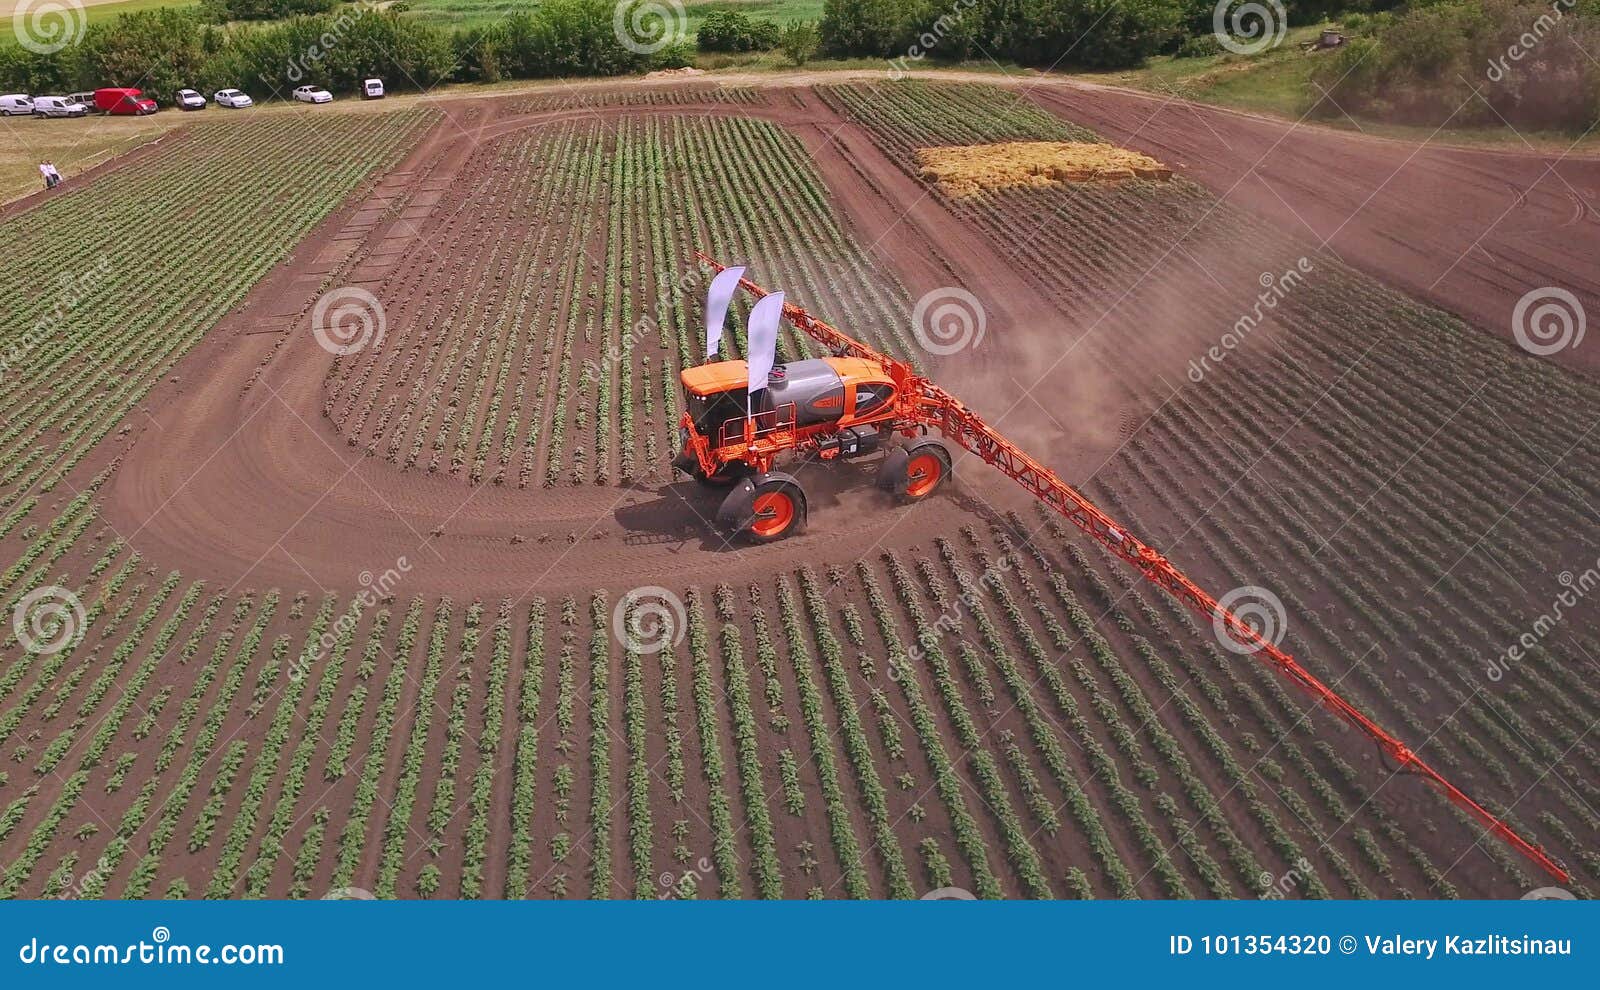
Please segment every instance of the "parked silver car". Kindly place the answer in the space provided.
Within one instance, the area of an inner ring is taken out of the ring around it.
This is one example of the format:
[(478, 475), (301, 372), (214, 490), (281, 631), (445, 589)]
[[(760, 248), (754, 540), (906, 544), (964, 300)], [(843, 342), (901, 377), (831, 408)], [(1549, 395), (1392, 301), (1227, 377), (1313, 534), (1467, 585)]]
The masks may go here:
[(238, 89), (228, 88), (217, 91), (213, 98), (215, 103), (220, 107), (238, 109), (247, 108), (253, 106), (252, 98)]

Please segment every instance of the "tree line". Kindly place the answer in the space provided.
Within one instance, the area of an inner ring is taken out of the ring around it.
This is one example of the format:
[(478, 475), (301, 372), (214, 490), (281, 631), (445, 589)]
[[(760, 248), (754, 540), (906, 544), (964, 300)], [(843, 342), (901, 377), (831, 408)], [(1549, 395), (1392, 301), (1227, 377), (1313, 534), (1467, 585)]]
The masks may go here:
[(127, 14), (87, 26), (78, 42), (47, 53), (22, 45), (0, 47), (0, 91), (38, 93), (65, 92), (108, 86), (137, 86), (160, 95), (186, 86), (206, 91), (227, 87), (243, 88), (258, 97), (285, 96), (297, 85), (316, 84), (337, 92), (356, 92), (362, 79), (378, 75), (394, 89), (427, 88), (446, 82), (585, 75), (617, 75), (688, 63), (683, 46), (624, 45), (612, 23), (616, 5), (610, 0), (545, 0), (535, 11), (515, 13), (489, 27), (457, 31), (424, 24), (398, 11), (351, 5), (264, 22), (218, 24), (207, 8), (164, 8)]

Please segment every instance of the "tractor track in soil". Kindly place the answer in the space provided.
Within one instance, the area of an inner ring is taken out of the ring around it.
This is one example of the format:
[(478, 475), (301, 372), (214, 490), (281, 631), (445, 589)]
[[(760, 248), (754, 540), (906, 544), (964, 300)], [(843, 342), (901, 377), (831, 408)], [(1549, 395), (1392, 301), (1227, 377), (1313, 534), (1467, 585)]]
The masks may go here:
[[(337, 241), (348, 238), (353, 218), (382, 204), (357, 200), (328, 219), (201, 344), (145, 404), (152, 414), (131, 436), (103, 505), (107, 522), (148, 555), (242, 587), (311, 581), (321, 588), (354, 588), (360, 571), (380, 572), (406, 556), (408, 591), (463, 595), (511, 595), (637, 585), (643, 576), (709, 571), (727, 580), (770, 572), (771, 567), (816, 559), (841, 539), (870, 546), (897, 528), (905, 535), (952, 528), (967, 515), (951, 499), (918, 509), (918, 520), (901, 528), (907, 509), (887, 510), (874, 494), (816, 477), (808, 532), (758, 555), (738, 554), (706, 524), (716, 505), (691, 484), (514, 488), (487, 484), (465, 489), (458, 480), (395, 467), (351, 449), (322, 413), (324, 381), (333, 360), (310, 335), (307, 310), (320, 285), (295, 259), (316, 258)], [(435, 182), (467, 180), (458, 173), (474, 144), (533, 127), (594, 116), (727, 114), (731, 108), (716, 105), (557, 111), (462, 123), (473, 107), (486, 119), (489, 101), (470, 101), (454, 106), (392, 174), (427, 172)], [(871, 215), (864, 232), (882, 229), (880, 258), (893, 258), (885, 239), (894, 226), (893, 206), (875, 191), (851, 188), (857, 176), (838, 152), (819, 163), (831, 190), (843, 194), (842, 213), (853, 220)], [(949, 282), (949, 271), (980, 277), (947, 260), (901, 273), (913, 291)], [(282, 326), (259, 332), (298, 293), (305, 301), (285, 339)], [(804, 116), (800, 109), (762, 107), (737, 110), (782, 124)], [(388, 224), (378, 223), (351, 257), (358, 261), (376, 246)], [(932, 200), (914, 221), (932, 233)], [(833, 505), (871, 499), (873, 511), (854, 511)]]
[[(474, 488), (444, 473), (400, 469), (378, 457), (363, 456), (322, 412), (331, 360), (310, 335), (307, 310), (327, 280), (347, 281), (391, 234), (420, 191), (450, 183), (483, 187), (486, 177), (469, 167), (476, 143), (579, 117), (746, 115), (772, 121), (798, 136), (825, 182), (832, 206), (882, 270), (893, 272), (912, 298), (946, 285), (987, 285), (989, 345), (932, 366), (932, 375), (987, 413), (1006, 409), (1010, 396), (983, 392), (1045, 339), (1058, 350), (1073, 328), (1039, 280), (1049, 275), (1017, 269), (983, 230), (966, 225), (887, 156), (867, 132), (835, 114), (811, 90), (796, 90), (794, 98), (770, 96), (765, 106), (685, 105), (570, 110), (514, 115), (503, 99), (445, 103), (446, 117), (423, 138), (407, 159), (330, 217), (178, 366), (172, 379), (159, 386), (142, 404), (149, 415), (128, 418), (133, 431), (119, 441), (108, 441), (77, 470), (94, 473), (115, 459), (118, 471), (102, 490), (102, 517), (155, 567), (179, 567), (210, 582), (208, 593), (222, 592), (229, 585), (349, 591), (362, 570), (381, 571), (405, 555), (414, 566), (398, 590), (400, 597), (448, 596), (458, 603), (443, 640), (451, 656), (462, 637), (463, 601), (534, 594), (551, 598), (543, 629), (543, 719), (537, 740), (541, 750), (590, 735), (589, 647), (584, 640), (586, 619), (579, 617), (571, 644), (557, 618), (556, 596), (567, 594), (584, 603), (596, 588), (751, 582), (770, 582), (774, 573), (785, 572), (791, 585), (798, 565), (853, 559), (874, 562), (880, 550), (893, 550), (907, 568), (919, 557), (931, 558), (942, 581), (960, 580), (937, 561), (931, 539), (941, 535), (957, 543), (956, 555), (970, 574), (982, 568), (976, 555), (993, 537), (976, 537), (970, 547), (954, 536), (966, 524), (983, 531), (999, 523), (987, 500), (1004, 507), (1028, 505), (998, 474), (974, 465), (948, 496), (910, 510), (893, 509), (869, 487), (874, 464), (844, 465), (832, 486), (817, 477), (812, 530), (799, 538), (756, 551), (731, 552), (707, 533), (701, 517), (716, 504), (687, 485), (562, 485), (521, 489), (486, 484)], [(972, 889), (976, 882), (948, 838), (955, 830), (945, 801), (922, 784), (936, 776), (932, 765), (908, 730), (906, 760), (891, 759), (874, 730), (867, 694), (881, 683), (859, 669), (860, 655), (886, 656), (887, 647), (868, 613), (866, 641), (845, 647), (847, 692), (866, 721), (870, 763), (890, 786), (886, 801), (895, 829), (916, 874), (913, 843), (918, 835), (935, 837), (952, 862), (955, 883)], [(1050, 715), (1052, 701), (1041, 688), (1034, 699), (1046, 709), (1050, 732), (1059, 731), (1071, 774), (1084, 782), (1092, 807), (1106, 810), (1114, 859), (1134, 866), (1141, 894), (1158, 897), (1165, 889), (1141, 864), (1149, 855), (1115, 818), (1112, 786), (1095, 777), (1083, 744), (1099, 745), (1121, 765), (1128, 758), (1098, 711), (1079, 728)], [(656, 781), (649, 786), (656, 818), (655, 872), (680, 869), (667, 861), (666, 822), (680, 815), (690, 822), (690, 845), (699, 853), (714, 839), (700, 813), (711, 801), (686, 681), (680, 688), (676, 720), (683, 729), (687, 802), (668, 802)], [(779, 816), (774, 828), (781, 857), (795, 863), (794, 851), (803, 840), (827, 854), (829, 837), (805, 739), (797, 726), (792, 730), (760, 729), (760, 764), (771, 767), (780, 746), (799, 754), (808, 806), (804, 816)], [(1176, 735), (1209, 793), (1222, 796), (1222, 817), (1257, 852), (1270, 847), (1263, 820), (1272, 818), (1233, 796), (1239, 784), (1206, 759), (1206, 749), (1170, 706), (1162, 705), (1155, 718)], [(398, 700), (401, 717), (377, 781), (379, 794), (394, 794), (408, 727), (420, 712), (429, 712), (435, 727), (426, 735), (419, 763), (428, 769), (441, 766), (442, 728), (455, 679), (451, 667), (430, 700), (422, 698), (416, 676), (407, 676)], [(1362, 762), (1363, 779), (1382, 789), (1374, 801), (1344, 790), (1359, 822), (1372, 827), (1379, 809), (1419, 823), (1438, 810), (1433, 803), (1391, 808), (1397, 791), (1408, 800), (1422, 785), (1387, 784), (1375, 767)], [(1060, 436), (1036, 447), (1036, 438), (1051, 425), (1027, 421), (1048, 415), (1024, 407), (1001, 425), (1077, 480), (1100, 460), (1092, 451), (1060, 455)], [(572, 827), (543, 799), (535, 809), (527, 884), (534, 893), (549, 890), (544, 881), (551, 873), (580, 866), (556, 864), (543, 838)], [(508, 787), (498, 786), (489, 818), (497, 824), (486, 841), (485, 891), (498, 893), (505, 883), (509, 844), (522, 841), (505, 823), (511, 819)], [(1054, 883), (1069, 865), (1088, 864), (1102, 897), (1108, 892), (1072, 824), (1049, 839), (1028, 820), (1024, 826), (1033, 836)], [(549, 724), (551, 705), (558, 694), (558, 643), (575, 647), (577, 728), (568, 734)], [(1022, 647), (1023, 637), (1050, 642), (1041, 615), (1022, 614), (1014, 632), (998, 600), (987, 605), (1001, 630), (999, 639), (1022, 660), (1024, 681), (1039, 683)], [(1027, 725), (1007, 699), (1004, 684), (997, 705), (980, 704), (970, 684), (959, 688), (983, 725), (1026, 741)], [(1441, 867), (1452, 867), (1471, 851), (1472, 834), (1441, 818), (1438, 832), (1421, 838)], [(391, 842), (379, 842), (390, 814), (386, 798), (371, 813), (356, 879), (366, 885)], [(1364, 864), (1356, 871), (1381, 891), (1428, 892), (1426, 872), (1401, 857), (1400, 844), (1387, 845), (1398, 881), (1380, 887)], [(1455, 874), (1471, 892), (1515, 896), (1511, 884), (1474, 859)], [(220, 835), (197, 853), (174, 852), (162, 869), (186, 877), (205, 876), (216, 856)], [(966, 799), (977, 814), (976, 832), (997, 864), (1002, 850), (997, 823), (973, 791)], [(865, 840), (866, 803), (861, 789), (848, 782), (849, 768), (840, 804), (853, 832)], [(825, 861), (814, 878), (788, 869), (786, 895), (797, 896), (813, 881), (832, 895), (838, 893), (835, 865)], [(465, 813), (452, 825), (437, 862), (448, 878), (462, 871), (465, 844), (454, 839), (465, 827)], [(1159, 760), (1154, 743), (1135, 738), (1132, 752), (1156, 766), (1161, 793), (1179, 794), (1171, 766)], [(337, 809), (349, 806), (357, 783), (352, 775), (328, 790), (320, 781), (310, 795), (316, 803)], [(712, 641), (709, 662), (715, 684), (728, 684), (710, 593), (702, 595)], [(1083, 353), (1115, 374), (1133, 375), (1127, 364), (1139, 361), (1135, 347), (1119, 366), (1119, 354), (1093, 340)], [(847, 573), (829, 595), (867, 613), (872, 607), (857, 578)], [(537, 795), (553, 793), (552, 777), (567, 751), (556, 748), (537, 759)], [(814, 618), (802, 606), (803, 637), (819, 638), (819, 630), (832, 622), (831, 636), (846, 642), (846, 632), (837, 613)], [(621, 878), (628, 854), (626, 831), (619, 816), (607, 834), (611, 860)], [(578, 758), (563, 765), (575, 775), (575, 811), (595, 786), (588, 760)], [(609, 684), (608, 726), (624, 726), (621, 674), (614, 669)], [(1153, 699), (1164, 697), (1164, 687), (1142, 663), (1129, 663), (1128, 676)], [(1228, 737), (1272, 736), (1271, 723), (1245, 711)], [(650, 657), (642, 689), (652, 728), (663, 718)], [(1181, 819), (1169, 821), (1146, 809), (1162, 847), (1176, 849)], [(871, 889), (881, 894), (887, 887), (880, 849), (864, 846)], [(1354, 862), (1360, 853), (1344, 823), (1326, 818), (1340, 853)], [(887, 723), (905, 725), (911, 710), (902, 692), (889, 689)], [(726, 727), (713, 740), (724, 768), (736, 767), (737, 743)], [(746, 820), (732, 832), (742, 863), (754, 860), (753, 831)], [(796, 680), (787, 658), (788, 648), (780, 644), (779, 676), (785, 698), (796, 698)], [(512, 734), (501, 737), (491, 756), (498, 772), (509, 766), (516, 751)], [(302, 635), (304, 626), (285, 617), (286, 598), (266, 635)], [(240, 741), (258, 747), (265, 725), (253, 718), (234, 725)], [(526, 642), (520, 624), (525, 601), (512, 610), (512, 656), (524, 656)], [(468, 708), (467, 738), (476, 738), (482, 730), (482, 707), (475, 693)], [(1130, 657), (1131, 632), (1106, 631), (1115, 656)], [(1176, 869), (1194, 892), (1203, 890), (1195, 866), (1178, 856)], [(1299, 835), (1296, 808), (1268, 803), (1268, 809)], [(1316, 814), (1305, 831), (1306, 847), (1322, 866)], [(480, 756), (470, 746), (466, 765), (452, 772), (462, 791)], [(1347, 740), (1338, 751), (1352, 761), (1370, 761), (1366, 746)], [(831, 698), (821, 718), (828, 735), (838, 735), (840, 717)], [(750, 625), (740, 625), (746, 668), (756, 669)], [(408, 820), (416, 833), (427, 815), (428, 795), (423, 793)], [(1050, 565), (1023, 562), (1021, 570), (1043, 587)], [(652, 731), (646, 743), (648, 762), (655, 765), (663, 756), (660, 737)], [(875, 565), (892, 613), (905, 612), (879, 566)], [(933, 735), (954, 753), (959, 740), (942, 720)], [(762, 602), (774, 639), (783, 639), (771, 597)], [(1002, 868), (1000, 883), (1007, 894), (1023, 893), (1015, 875)], [(343, 264), (319, 260), (350, 243), (358, 244)], [(282, 854), (270, 890), (281, 895), (288, 856)], [(425, 237), (444, 206), (417, 222), (414, 237)], [(187, 810), (174, 834), (185, 837), (196, 820), (197, 808)], [(675, 662), (680, 683), (691, 664), (688, 649), (680, 649)], [(890, 778), (904, 772), (919, 783), (914, 791), (893, 786)], [(1188, 519), (1194, 514), (1156, 507), (1145, 516)], [(920, 690), (934, 709), (941, 703), (925, 673)], [(225, 822), (234, 820), (242, 797), (236, 793), (223, 809)], [(356, 736), (367, 739), (374, 723), (370, 703)], [(297, 819), (284, 846), (292, 850), (305, 835)], [(516, 698), (523, 672), (513, 672), (506, 686), (509, 698)], [(624, 794), (622, 779), (614, 769), (609, 782), (613, 799)], [(1079, 690), (1074, 680), (1066, 690), (1088, 708), (1088, 687)], [(1277, 875), (1290, 868), (1269, 855), (1261, 864)], [(1308, 759), (1336, 781), (1329, 764), (1313, 751)], [(1054, 806), (1064, 797), (1048, 778), (1043, 782)], [(1543, 790), (1527, 810), (1555, 806)], [(18, 835), (25, 835), (45, 809), (35, 807)], [(1236, 888), (1243, 897), (1252, 895), (1253, 874)], [(415, 647), (395, 664), (421, 660), (421, 648)], [(1044, 556), (1053, 561), (1059, 548), (1046, 538)], [(744, 802), (734, 798), (735, 819), (746, 819)], [(1344, 890), (1324, 867), (1321, 872), (1336, 892)], [(136, 747), (143, 754), (153, 747), (160, 733)], [(1046, 778), (1045, 768), (1030, 756), (1032, 772)], [(1435, 716), (1449, 713), (1443, 699), (1434, 702)], [(1483, 197), (1467, 205), (1488, 209), (1493, 200)], [(1218, 666), (1216, 676), (1234, 676), (1233, 666)], [(802, 648), (797, 665), (819, 652)], [(810, 676), (832, 693), (820, 670)], [(610, 752), (621, 755), (627, 747), (613, 740)], [(324, 749), (318, 747), (312, 767), (321, 767)], [(1295, 720), (1298, 711), (1284, 706), (1282, 717)], [(1398, 239), (1397, 228), (1384, 228), (1381, 236)], [(1477, 217), (1485, 226), (1496, 218), (1491, 212)], [(1113, 408), (1104, 417), (1114, 423), (1121, 411)], [(1211, 477), (1200, 470), (1196, 491)], [(418, 868), (409, 853), (404, 873)], [(424, 624), (432, 622), (433, 605), (424, 611)], [(336, 713), (330, 712), (322, 730), (326, 734)], [(913, 807), (928, 815), (925, 821), (913, 817)], [(412, 244), (404, 256), (428, 249)], [(1010, 798), (1024, 810), (1013, 784)], [(1073, 381), (1064, 373), (1052, 386)], [(732, 774), (720, 789), (731, 793)], [(396, 607), (390, 636), (403, 607)], [(1014, 590), (1026, 614), (1029, 604)], [(1069, 581), (1081, 580), (1075, 567)], [(746, 876), (744, 894), (753, 890)]]
[[(1348, 263), (1510, 340), (1513, 310), (1524, 293), (1551, 285), (1573, 291), (1590, 314), (1600, 310), (1600, 269), (1591, 260), (1600, 252), (1600, 163), (1590, 156), (1432, 146), (1370, 137), (1110, 88), (1082, 86), (1037, 86), (1026, 91), (1035, 102), (1116, 142), (1157, 157), (1218, 194), (1223, 204), (1261, 214), (1284, 229), (1323, 242)], [(1595, 348), (1567, 348), (1552, 359), (1592, 372), (1600, 367)]]
[[(350, 240), (353, 218), (388, 202), (357, 199), (323, 223), (148, 399), (150, 416), (115, 455), (121, 464), (104, 500), (107, 520), (151, 558), (247, 586), (307, 580), (325, 588), (353, 588), (359, 571), (384, 569), (404, 555), (415, 569), (407, 580), (416, 592), (499, 595), (637, 585), (642, 578), (703, 572), (732, 581), (819, 558), (843, 539), (860, 546), (892, 545), (972, 520), (955, 498), (920, 507), (914, 522), (866, 492), (819, 481), (808, 532), (760, 554), (736, 554), (706, 525), (716, 503), (687, 484), (511, 488), (401, 470), (350, 448), (320, 410), (331, 359), (304, 330), (320, 281), (295, 259), (315, 258), (336, 241)], [(1492, 174), (1507, 161), (1521, 173), (1539, 169), (1542, 158), (1434, 149), (1408, 157), (1403, 146), (1306, 127), (1293, 142), (1263, 119), (1196, 108), (1154, 110), (1133, 93), (1051, 85), (1028, 91), (1043, 106), (1179, 166), (1181, 172), (1251, 207), (1310, 226), (1358, 265), (1388, 269), (1396, 282), (1487, 317), (1536, 270), (1567, 272), (1582, 292), (1596, 284), (1569, 247), (1553, 253), (1541, 235), (1494, 227), (1509, 178)], [(435, 184), (475, 181), (462, 171), (476, 143), (571, 119), (745, 114), (790, 129), (810, 152), (839, 214), (875, 261), (898, 276), (912, 298), (944, 285), (984, 285), (991, 347), (968, 352), (941, 370), (959, 395), (964, 381), (982, 390), (1041, 337), (1069, 341), (1073, 328), (1031, 273), (1015, 269), (982, 232), (970, 228), (885, 155), (861, 126), (840, 116), (807, 87), (746, 107), (714, 103), (565, 109), (515, 115), (506, 97), (457, 100), (391, 176), (427, 173)], [(1537, 199), (1593, 237), (1592, 208), (1559, 195), (1551, 182)], [(1240, 161), (1271, 146), (1257, 174), (1277, 177), (1278, 196), (1246, 181), (1227, 191)], [(288, 334), (253, 332), (298, 294), (305, 302)], [(1562, 177), (1582, 190), (1600, 185), (1595, 162), (1575, 159)], [(1080, 478), (1105, 451), (1080, 451), (1058, 469)], [(1398, 165), (1376, 204), (1361, 210), (1356, 191), (1382, 184), (1383, 169)], [(1424, 283), (1447, 267), (1445, 241), (1472, 246), (1430, 291)], [(1467, 184), (1443, 212), (1441, 170)], [(970, 492), (1004, 487), (976, 470), (957, 484)], [(1327, 195), (1290, 209), (1289, 182)], [(369, 229), (352, 258), (368, 257), (389, 224)], [(1004, 408), (1010, 401), (969, 392), (976, 408)], [(423, 220), (406, 253), (422, 250)], [(1097, 348), (1086, 360), (1116, 363)]]

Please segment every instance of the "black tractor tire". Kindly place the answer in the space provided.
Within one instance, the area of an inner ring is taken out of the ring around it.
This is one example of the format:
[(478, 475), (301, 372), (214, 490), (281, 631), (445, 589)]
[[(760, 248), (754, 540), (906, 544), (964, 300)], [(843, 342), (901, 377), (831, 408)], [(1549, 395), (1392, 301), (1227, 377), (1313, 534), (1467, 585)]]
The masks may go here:
[(718, 514), (718, 519), (740, 536), (753, 543), (771, 543), (795, 534), (804, 528), (807, 516), (807, 497), (798, 480), (782, 472), (772, 472), (751, 478), (747, 477), (740, 480), (724, 502)]
[(952, 472), (952, 458), (947, 448), (941, 441), (930, 438), (920, 438), (905, 446), (906, 459), (904, 487), (897, 492), (902, 500), (909, 503), (920, 502), (932, 496), (945, 484)]

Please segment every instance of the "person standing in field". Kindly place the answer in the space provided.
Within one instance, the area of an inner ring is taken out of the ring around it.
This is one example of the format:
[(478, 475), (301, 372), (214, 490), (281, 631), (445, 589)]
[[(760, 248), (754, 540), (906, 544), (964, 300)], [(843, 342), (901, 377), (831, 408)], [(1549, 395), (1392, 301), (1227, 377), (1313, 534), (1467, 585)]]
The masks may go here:
[(54, 181), (51, 174), (51, 168), (49, 163), (45, 162), (38, 166), (40, 172), (44, 178), (46, 190), (54, 188)]
[(48, 171), (49, 188), (53, 188), (62, 182), (62, 177), (52, 161), (47, 161), (46, 164)]

